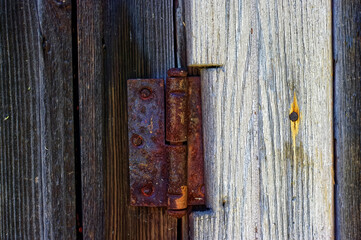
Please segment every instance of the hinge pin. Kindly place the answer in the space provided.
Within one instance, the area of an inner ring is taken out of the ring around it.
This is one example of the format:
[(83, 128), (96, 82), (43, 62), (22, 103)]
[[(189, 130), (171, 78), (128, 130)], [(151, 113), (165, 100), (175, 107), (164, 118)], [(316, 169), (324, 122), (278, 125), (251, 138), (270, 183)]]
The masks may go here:
[(187, 112), (187, 92), (188, 88), (187, 77), (187, 72), (181, 69), (170, 69), (168, 72), (168, 76), (166, 82), (166, 140), (170, 143), (167, 147), (167, 158), (169, 162), (169, 174), (168, 197), (168, 208), (169, 214), (179, 217), (185, 214), (188, 206), (188, 199), (187, 192), (188, 194), (187, 181), (187, 167), (186, 163), (187, 157), (187, 146), (185, 145), (187, 140), (187, 127), (188, 123)]

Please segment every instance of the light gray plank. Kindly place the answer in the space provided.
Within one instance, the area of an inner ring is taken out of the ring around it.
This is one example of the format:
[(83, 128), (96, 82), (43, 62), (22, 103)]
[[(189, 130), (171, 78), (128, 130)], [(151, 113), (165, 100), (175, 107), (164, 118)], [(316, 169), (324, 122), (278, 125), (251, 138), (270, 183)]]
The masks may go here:
[(187, 64), (194, 67), (199, 66), (205, 66), (209, 67), (216, 66), (220, 66), (224, 64), (226, 56), (224, 51), (225, 47), (225, 35), (226, 29), (224, 24), (226, 15), (225, 6), (225, 0), (199, 0), (195, 1), (185, 0), (185, 20), (187, 44)]
[[(220, 68), (206, 68), (201, 71), (207, 195), (208, 212), (195, 212), (190, 218), (191, 234), (194, 239), (332, 239), (334, 235), (333, 190), (332, 80), (331, 5), (331, 1), (291, 1), (263, 0), (257, 1), (227, 0), (224, 5), (215, 5), (215, 11), (225, 11), (225, 21), (211, 23), (225, 26), (225, 48), (218, 44), (212, 45), (226, 56), (224, 66)], [(195, 38), (210, 39), (214, 36), (213, 29), (197, 33), (193, 30), (209, 23), (202, 8), (185, 9), (186, 14), (198, 17), (192, 21), (191, 31)], [(291, 105), (295, 95), (300, 113), (299, 130), (293, 139), (289, 117)], [(209, 66), (207, 59), (196, 65)], [(188, 0), (188, 6), (198, 6), (194, 1)], [(194, 53), (199, 50), (191, 49)]]

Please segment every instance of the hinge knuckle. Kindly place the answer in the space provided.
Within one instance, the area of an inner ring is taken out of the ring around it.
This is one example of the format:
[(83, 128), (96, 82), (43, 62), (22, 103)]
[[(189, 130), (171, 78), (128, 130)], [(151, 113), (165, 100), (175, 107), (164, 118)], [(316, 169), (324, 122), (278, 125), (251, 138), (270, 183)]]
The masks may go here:
[(169, 163), (168, 190), (168, 209), (179, 210), (187, 208), (188, 204), (187, 198), (183, 195), (187, 193), (187, 171), (186, 173), (187, 165), (187, 147), (184, 145), (168, 145), (167, 148), (167, 158)]
[(172, 143), (186, 142), (187, 138), (187, 125), (188, 121), (187, 114), (187, 99), (188, 95), (187, 90), (187, 77), (168, 77), (166, 83), (166, 140)]

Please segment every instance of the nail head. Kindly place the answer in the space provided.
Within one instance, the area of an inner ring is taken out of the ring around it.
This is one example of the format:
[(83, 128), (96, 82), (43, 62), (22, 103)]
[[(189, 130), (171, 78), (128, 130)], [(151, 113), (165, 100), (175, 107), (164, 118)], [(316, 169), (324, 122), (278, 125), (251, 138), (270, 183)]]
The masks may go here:
[(289, 119), (294, 122), (298, 120), (298, 116), (297, 112), (293, 112), (289, 115)]

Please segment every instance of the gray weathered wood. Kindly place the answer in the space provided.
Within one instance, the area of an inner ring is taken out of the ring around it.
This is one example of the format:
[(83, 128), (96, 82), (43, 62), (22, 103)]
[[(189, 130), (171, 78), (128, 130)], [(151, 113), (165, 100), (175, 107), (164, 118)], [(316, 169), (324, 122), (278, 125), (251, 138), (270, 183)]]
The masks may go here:
[(334, 96), (335, 146), (336, 176), (336, 235), (337, 239), (361, 239), (361, 124), (361, 2), (357, 0), (350, 1), (340, 0), (333, 1), (334, 37), (335, 85)]
[(227, 13), (225, 10), (225, 0), (201, 0), (193, 1), (185, 0), (185, 21), (187, 40), (187, 64), (194, 67), (201, 66), (205, 66), (209, 67), (214, 66), (220, 66), (224, 64), (226, 57), (225, 53), (226, 41), (226, 29), (225, 18)]
[(74, 160), (73, 86), (71, 19), (71, 10), (70, 1), (22, 1), (6, 0), (0, 2), (0, 157), (0, 239), (76, 239)]
[[(332, 80), (331, 1), (291, 1), (281, 2), (274, 0), (248, 1), (243, 0), (227, 0), (224, 5), (213, 6), (219, 15), (225, 14), (225, 20), (216, 23), (225, 26), (225, 47), (212, 45), (226, 56), (224, 67), (201, 70), (207, 195), (207, 206), (211, 210), (204, 212), (195, 212), (190, 216), (191, 234), (194, 239), (329, 239), (334, 237), (333, 187)], [(207, 25), (209, 20), (203, 8), (192, 8), (184, 10), (193, 17), (191, 33), (200, 39), (215, 39), (214, 29), (196, 32), (192, 29), (199, 29)], [(294, 136), (290, 126), (297, 126), (288, 119), (295, 95), (300, 112), (299, 131)], [(197, 6), (194, 0), (189, 0), (188, 6)], [(196, 63), (207, 67), (209, 61)], [(194, 48), (188, 51), (202, 53)], [(200, 55), (193, 58), (204, 60)]]

